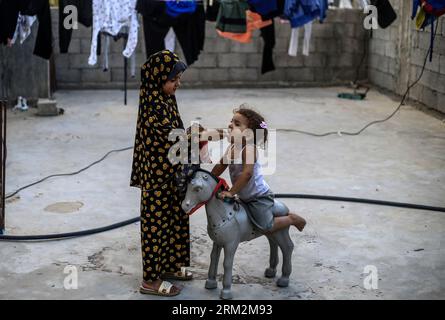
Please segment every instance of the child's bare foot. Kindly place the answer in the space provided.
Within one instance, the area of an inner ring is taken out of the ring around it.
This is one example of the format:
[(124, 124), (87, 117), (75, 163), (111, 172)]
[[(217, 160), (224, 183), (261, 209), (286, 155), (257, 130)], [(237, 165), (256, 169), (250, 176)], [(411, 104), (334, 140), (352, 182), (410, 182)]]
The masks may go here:
[(306, 224), (306, 220), (300, 216), (296, 214), (290, 214), (291, 218), (292, 216), (293, 223), (292, 223), (300, 232), (303, 231), (304, 228)]

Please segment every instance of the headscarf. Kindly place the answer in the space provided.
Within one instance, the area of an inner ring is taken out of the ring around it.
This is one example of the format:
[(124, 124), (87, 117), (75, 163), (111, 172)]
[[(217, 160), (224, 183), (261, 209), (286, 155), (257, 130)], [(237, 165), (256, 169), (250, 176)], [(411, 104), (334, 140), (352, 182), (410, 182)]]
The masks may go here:
[(178, 165), (172, 165), (167, 157), (170, 148), (175, 142), (168, 140), (168, 135), (172, 129), (183, 128), (183, 124), (178, 110), (175, 96), (168, 95), (163, 92), (162, 87), (169, 77), (175, 66), (180, 61), (178, 56), (174, 53), (168, 50), (164, 50), (150, 56), (147, 62), (142, 66), (139, 109), (137, 122), (131, 178), (130, 185), (145, 190), (152, 190), (158, 188), (174, 176)]

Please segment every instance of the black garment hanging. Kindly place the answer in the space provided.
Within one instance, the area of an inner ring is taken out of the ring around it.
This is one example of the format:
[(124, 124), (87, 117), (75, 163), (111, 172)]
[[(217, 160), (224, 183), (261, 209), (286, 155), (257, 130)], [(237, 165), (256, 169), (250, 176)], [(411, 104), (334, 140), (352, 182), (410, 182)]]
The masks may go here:
[(34, 16), (36, 15), (39, 21), (38, 32), (33, 54), (45, 59), (50, 59), (52, 52), (52, 28), (50, 7), (48, 0), (3, 0), (0, 4), (0, 42), (5, 45), (8, 44), (8, 40), (12, 39), (16, 29), (19, 13), (23, 15)]
[[(206, 5), (207, 3), (206, 10), (206, 20), (211, 22), (215, 22), (217, 19), (218, 14), (220, 6), (220, 5), (219, 1), (215, 0), (206, 0)], [(212, 5), (210, 5), (210, 2), (213, 1)]]
[(273, 51), (276, 43), (275, 34), (275, 28), (273, 20), (272, 24), (260, 29), (261, 33), (261, 37), (263, 38), (264, 42), (263, 53), (262, 68), (261, 72), (264, 74), (271, 71), (275, 70), (275, 67), (273, 59)]
[(391, 4), (388, 0), (371, 0), (371, 4), (375, 6), (376, 6), (378, 14), (377, 20), (380, 27), (384, 29), (391, 25), (396, 19), (397, 15), (393, 8)]
[[(263, 21), (269, 20), (283, 15), (284, 13), (284, 9), (286, 0), (274, 0), (277, 4), (277, 10), (275, 11), (270, 12), (266, 14), (261, 14), (259, 13), (261, 16)], [(250, 5), (250, 10), (253, 12), (258, 13), (254, 5)]]
[(197, 61), (199, 55), (203, 49), (205, 37), (205, 11), (202, 3), (198, 3), (196, 10), (193, 14), (183, 14), (175, 18), (169, 16), (166, 12), (165, 4), (163, 1), (147, 0), (138, 0), (136, 10), (143, 15), (143, 19), (145, 42), (147, 58), (155, 53), (165, 49), (165, 45), (164, 40), (170, 28), (172, 27), (184, 54), (187, 64), (190, 65)]
[(72, 34), (72, 29), (68, 29), (64, 28), (63, 23), (70, 13), (64, 13), (65, 7), (71, 5), (76, 7), (78, 11), (78, 22), (82, 24), (87, 27), (92, 27), (92, 19), (93, 15), (92, 10), (92, 0), (59, 0), (59, 39), (60, 53), (67, 53), (70, 45)]

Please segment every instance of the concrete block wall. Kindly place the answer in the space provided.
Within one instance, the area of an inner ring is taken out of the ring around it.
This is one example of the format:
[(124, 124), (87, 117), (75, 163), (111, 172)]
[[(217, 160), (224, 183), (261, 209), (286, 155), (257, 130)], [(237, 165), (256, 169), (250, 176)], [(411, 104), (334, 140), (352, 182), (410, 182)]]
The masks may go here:
[(49, 62), (33, 54), (37, 33), (38, 25), (36, 22), (32, 28), (32, 32), (23, 44), (18, 43), (9, 48), (0, 44), (0, 99), (3, 97), (8, 99), (10, 104), (15, 104), (17, 100), (18, 96), (22, 96), (29, 100), (40, 98), (49, 98), (51, 93), (50, 91)]
[[(206, 22), (206, 32), (205, 47), (197, 62), (191, 66), (183, 76), (183, 86), (200, 87), (266, 86), (327, 85), (346, 83), (354, 79), (367, 42), (366, 33), (362, 26), (363, 14), (358, 10), (337, 9), (328, 11), (328, 16), (324, 23), (314, 22), (309, 56), (302, 56), (303, 31), (300, 32), (299, 51), (297, 57), (291, 57), (287, 54), (291, 32), (289, 24), (282, 24), (276, 19), (276, 46), (274, 51), (275, 71), (262, 75), (261, 70), (263, 43), (259, 30), (255, 32), (252, 43), (242, 44), (219, 37), (215, 29), (215, 23)], [(122, 88), (124, 75), (122, 50), (123, 40), (112, 44), (110, 59), (110, 71), (104, 73), (100, 65), (90, 67), (87, 62), (90, 49), (91, 29), (80, 26), (79, 30), (74, 30), (69, 54), (59, 54), (58, 35), (55, 31), (55, 52), (57, 89)], [(137, 62), (136, 79), (128, 78), (130, 88), (138, 88), (140, 79), (139, 68), (145, 61), (145, 47), (143, 39), (143, 29), (141, 24), (137, 49)], [(359, 79), (367, 78), (366, 62), (359, 71)], [(56, 9), (52, 14), (54, 30), (58, 30), (58, 17)], [(178, 53), (182, 55), (179, 44), (177, 44)]]
[[(375, 85), (401, 95), (406, 91), (408, 79), (411, 83), (416, 80), (420, 73), (430, 45), (431, 30), (429, 26), (425, 31), (416, 30), (415, 22), (411, 20), (411, 2), (402, 0), (392, 0), (391, 3), (394, 7), (398, 15), (397, 19), (390, 27), (373, 31), (373, 36), (369, 42), (369, 58), (368, 62), (369, 74), (369, 80)], [(410, 92), (410, 98), (438, 111), (445, 112), (445, 18), (441, 17), (438, 21), (438, 26), (433, 53), (433, 58), (432, 62), (427, 61), (426, 68), (420, 81)]]

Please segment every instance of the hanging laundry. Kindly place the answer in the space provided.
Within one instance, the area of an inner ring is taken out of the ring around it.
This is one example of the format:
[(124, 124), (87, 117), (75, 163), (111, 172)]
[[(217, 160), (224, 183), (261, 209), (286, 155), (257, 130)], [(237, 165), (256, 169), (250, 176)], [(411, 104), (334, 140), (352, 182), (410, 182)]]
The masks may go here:
[(202, 2), (196, 2), (196, 10), (192, 13), (185, 13), (174, 18), (168, 15), (166, 11), (166, 1), (138, 0), (136, 5), (137, 10), (143, 17), (145, 42), (147, 58), (153, 54), (165, 49), (165, 38), (172, 27), (181, 47), (188, 65), (193, 64), (198, 58), (204, 47), (205, 35), (205, 22), (206, 16)]
[(413, 0), (412, 19), (416, 18), (416, 24), (418, 29), (423, 29), (431, 24), (430, 52), (429, 61), (431, 62), (433, 57), (434, 41), (434, 31), (435, 29), (434, 25), (438, 17), (439, 17), (445, 14), (445, 0)]
[(346, 9), (352, 9), (353, 7), (351, 1), (352, 0), (340, 0), (339, 3), (339, 8)]
[(263, 21), (261, 15), (260, 15), (249, 10), (246, 12), (247, 28), (247, 33), (238, 33), (222, 32), (218, 29), (217, 32), (220, 36), (226, 38), (242, 43), (248, 43), (252, 41), (253, 31), (268, 26), (272, 24), (272, 20)]
[(276, 17), (282, 16), (284, 13), (284, 9), (286, 0), (248, 0), (249, 4), (250, 10), (254, 12), (259, 13), (264, 21), (272, 19)]
[(49, 59), (52, 54), (52, 30), (51, 15), (49, 3), (47, 0), (4, 0), (0, 2), (0, 43), (6, 45), (10, 45), (16, 31), (19, 14), (26, 16), (37, 16), (39, 23), (35, 45), (33, 54), (45, 59)]
[(31, 29), (34, 22), (36, 21), (37, 17), (35, 16), (26, 16), (19, 14), (16, 30), (13, 39), (11, 40), (11, 44), (15, 44), (18, 38), (20, 40), (20, 44), (23, 44), (26, 39), (28, 38), (31, 33)]
[(275, 26), (272, 20), (272, 24), (261, 29), (260, 30), (264, 43), (263, 51), (262, 68), (261, 73), (264, 74), (271, 71), (275, 70), (275, 67), (273, 59), (273, 51), (276, 43), (275, 32)]
[(218, 14), (220, 5), (218, 0), (206, 0), (206, 20), (208, 21), (215, 22), (217, 19)]
[(388, 0), (371, 0), (371, 4), (375, 6), (377, 9), (378, 14), (377, 19), (379, 26), (384, 29), (388, 27), (396, 20), (397, 16), (397, 15), (393, 8), (391, 4)]
[[(289, 56), (297, 56), (299, 39), (299, 30), (302, 28), (293, 28), (291, 34), (291, 38), (288, 52)], [(312, 31), (312, 21), (304, 25), (304, 30), (303, 51), (303, 55), (308, 56), (309, 54), (309, 50), (310, 42)]]
[(91, 65), (95, 65), (97, 61), (97, 49), (98, 41), (97, 39), (100, 32), (105, 32), (113, 36), (118, 35), (123, 27), (128, 27), (128, 37), (127, 44), (123, 52), (123, 55), (128, 58), (132, 55), (136, 48), (138, 39), (138, 22), (137, 13), (135, 9), (136, 5), (136, 0), (93, 0), (93, 28), (91, 48), (90, 56), (88, 62)]
[(253, 10), (257, 13), (263, 16), (265, 16), (269, 14), (278, 10), (277, 0), (247, 0), (248, 3)]
[(69, 17), (70, 12), (64, 13), (64, 9), (68, 6), (75, 6), (77, 9), (77, 16), (78, 22), (87, 27), (91, 27), (93, 22), (93, 0), (59, 0), (59, 39), (60, 53), (68, 53), (69, 46), (71, 41), (72, 33), (73, 28), (65, 28), (64, 25), (65, 20)]
[(170, 51), (173, 52), (175, 52), (176, 40), (176, 36), (174, 32), (173, 28), (170, 28), (164, 40), (165, 48)]
[(220, 7), (216, 23), (216, 28), (222, 32), (241, 33), (246, 33), (247, 29), (246, 18), (246, 11), (250, 8), (246, 0), (220, 0)]
[[(109, 56), (111, 40), (112, 38), (115, 42), (121, 39), (127, 40), (128, 38), (129, 30), (128, 32), (128, 27), (123, 27), (121, 31), (117, 35), (113, 36), (105, 32), (101, 32), (99, 36), (99, 40), (101, 35), (105, 36), (104, 48), (103, 63), (102, 62), (103, 67), (103, 71), (106, 72), (109, 70)], [(130, 62), (130, 74), (132, 78), (135, 78), (136, 74), (136, 53), (135, 50), (129, 58)]]
[(196, 2), (192, 0), (178, 0), (174, 1), (166, 1), (166, 13), (170, 16), (174, 18), (175, 18), (181, 15), (181, 14), (194, 13), (196, 9)]
[(286, 0), (285, 5), (284, 14), (286, 18), (290, 21), (292, 28), (300, 27), (311, 21), (312, 21), (318, 18), (320, 22), (323, 22), (326, 17), (326, 13), (328, 8), (328, 4), (327, 0)]

